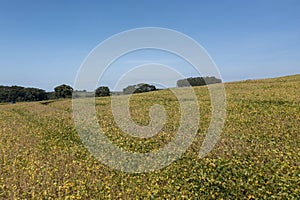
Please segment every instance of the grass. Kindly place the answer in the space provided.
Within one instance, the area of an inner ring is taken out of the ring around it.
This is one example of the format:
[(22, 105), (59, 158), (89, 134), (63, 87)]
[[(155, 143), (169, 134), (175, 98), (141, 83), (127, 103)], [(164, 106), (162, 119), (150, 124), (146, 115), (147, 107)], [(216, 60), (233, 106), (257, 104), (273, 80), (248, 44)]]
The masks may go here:
[[(75, 129), (72, 115), (71, 100), (44, 102), (19, 103), (11, 105), (0, 105), (0, 199), (103, 199), (107, 198), (118, 199), (177, 199), (298, 199), (300, 195), (300, 99), (299, 91), (300, 85), (300, 75), (270, 79), (260, 80), (251, 80), (225, 84), (227, 99), (227, 119), (220, 139), (215, 148), (203, 159), (198, 158), (199, 149), (210, 121), (211, 113), (209, 95), (206, 87), (195, 87), (201, 110), (201, 121), (196, 139), (187, 151), (181, 158), (165, 168), (151, 173), (129, 174), (114, 170), (102, 164), (97, 160), (84, 148)], [(172, 140), (179, 124), (178, 114), (179, 110), (175, 96), (169, 90), (133, 95), (130, 100), (132, 118), (137, 124), (146, 125), (150, 122), (149, 109), (155, 102), (164, 105), (167, 112), (167, 120), (164, 127), (155, 137), (147, 139), (139, 139), (130, 137), (117, 128), (113, 120), (110, 108), (110, 98), (97, 98), (96, 103), (98, 118), (107, 136), (116, 144), (129, 151), (146, 152), (155, 150)], [(184, 87), (177, 90), (184, 91)]]

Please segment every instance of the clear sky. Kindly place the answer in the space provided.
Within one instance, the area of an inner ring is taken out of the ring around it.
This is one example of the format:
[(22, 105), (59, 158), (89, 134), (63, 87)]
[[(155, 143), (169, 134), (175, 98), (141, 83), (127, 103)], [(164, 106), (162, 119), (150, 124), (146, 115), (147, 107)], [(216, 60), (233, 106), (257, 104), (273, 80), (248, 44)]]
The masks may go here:
[[(193, 1), (189, 0), (121, 0), (117, 1), (67, 0), (0, 0), (0, 85), (18, 85), (36, 87), (50, 91), (56, 86), (64, 83), (73, 85), (78, 70), (81, 64), (91, 50), (102, 41), (115, 34), (129, 29), (143, 27), (161, 27), (173, 29), (183, 33), (193, 38), (205, 48), (213, 59), (220, 70), (222, 78), (226, 81), (272, 77), (300, 73), (300, 0), (294, 0), (218, 0), (205, 1), (197, 0)], [(128, 58), (135, 62), (147, 59), (147, 51)], [(187, 76), (194, 76), (191, 71)], [(162, 59), (162, 55), (155, 57)], [(112, 87), (108, 81), (106, 84)], [(151, 54), (148, 59), (152, 60)]]

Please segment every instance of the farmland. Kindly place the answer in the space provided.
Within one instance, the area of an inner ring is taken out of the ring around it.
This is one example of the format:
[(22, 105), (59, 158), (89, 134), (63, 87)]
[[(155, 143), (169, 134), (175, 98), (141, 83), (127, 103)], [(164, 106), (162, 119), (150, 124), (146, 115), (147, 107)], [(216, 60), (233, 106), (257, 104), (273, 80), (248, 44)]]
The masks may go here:
[[(199, 100), (199, 106), (201, 110), (201, 117), (197, 136), (192, 144), (182, 157), (168, 166), (160, 170), (148, 173), (131, 174), (111, 169), (94, 158), (84, 147), (76, 131), (73, 119), (72, 108), (72, 103), (70, 99), (45, 102), (34, 102), (0, 105), (0, 199), (100, 199), (109, 198), (116, 199), (120, 198), (125, 199), (153, 198), (170, 199), (179, 198), (188, 199), (192, 198), (205, 199), (298, 199), (300, 195), (300, 99), (299, 91), (300, 85), (300, 75), (260, 80), (250, 80), (225, 84), (227, 100), (227, 117), (222, 134), (215, 148), (204, 158), (199, 158), (198, 153), (211, 118), (211, 113), (209, 93), (206, 87), (193, 87)], [(167, 120), (162, 130), (154, 137), (146, 139), (139, 139), (127, 136), (118, 128), (114, 122), (110, 108), (110, 97), (96, 98), (96, 108), (100, 124), (107, 136), (117, 145), (129, 151), (136, 152), (148, 152), (159, 148), (171, 141), (179, 125), (178, 113), (180, 112), (176, 98), (168, 89), (152, 92), (132, 95), (130, 102), (130, 107), (132, 118), (137, 124), (146, 125), (150, 122), (149, 109), (153, 104), (158, 103), (164, 106), (167, 113)], [(185, 88), (176, 89), (184, 92)]]

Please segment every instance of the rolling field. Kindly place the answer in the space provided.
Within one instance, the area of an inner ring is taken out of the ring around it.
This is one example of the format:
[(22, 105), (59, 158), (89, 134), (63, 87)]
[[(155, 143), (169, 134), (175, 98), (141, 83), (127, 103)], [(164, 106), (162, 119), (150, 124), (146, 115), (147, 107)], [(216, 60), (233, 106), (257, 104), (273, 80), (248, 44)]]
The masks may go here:
[[(85, 149), (77, 133), (73, 122), (72, 103), (70, 99), (45, 102), (35, 102), (0, 105), (0, 199), (154, 199), (289, 199), (300, 199), (300, 75), (291, 76), (261, 80), (252, 80), (225, 84), (227, 100), (227, 116), (223, 132), (215, 148), (204, 158), (200, 159), (198, 153), (210, 121), (211, 117), (210, 99), (207, 87), (194, 87), (195, 91), (199, 99), (199, 104), (201, 111), (201, 117), (197, 137), (184, 155), (179, 159), (163, 169), (151, 173), (130, 174), (112, 169), (102, 164)], [(138, 124), (146, 126), (149, 122), (149, 108), (154, 104), (162, 104), (167, 112), (167, 120), (163, 128), (156, 136), (146, 139), (140, 139), (129, 137), (118, 128), (114, 122), (110, 108), (110, 97), (96, 98), (96, 108), (100, 125), (107, 136), (117, 145), (128, 151), (137, 152), (145, 152), (154, 151), (172, 140), (179, 125), (179, 105), (174, 95), (168, 89), (154, 92), (133, 95), (130, 100), (130, 109), (133, 120)], [(183, 92), (185, 88), (177, 88)]]

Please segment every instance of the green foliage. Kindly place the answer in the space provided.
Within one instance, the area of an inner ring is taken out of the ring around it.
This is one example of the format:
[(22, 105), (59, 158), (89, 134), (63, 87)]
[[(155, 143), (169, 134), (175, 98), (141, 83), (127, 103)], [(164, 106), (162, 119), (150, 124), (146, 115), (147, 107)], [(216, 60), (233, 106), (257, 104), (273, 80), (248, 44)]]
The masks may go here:
[(55, 92), (47, 92), (46, 96), (47, 94), (47, 99), (51, 100), (56, 99), (57, 99)]
[[(0, 199), (299, 199), (300, 189), (300, 114), (300, 101), (299, 97), (300, 75), (273, 79), (246, 81), (225, 84), (227, 99), (227, 119), (220, 139), (216, 147), (204, 158), (199, 158), (198, 153), (211, 119), (210, 95), (207, 87), (193, 87), (198, 98), (201, 111), (198, 134), (191, 146), (181, 158), (165, 168), (151, 173), (129, 174), (114, 170), (95, 159), (84, 147), (74, 127), (71, 99), (50, 101), (44, 104), (34, 102), (11, 105), (0, 105)], [(110, 97), (96, 99), (96, 110), (99, 123), (106, 136), (117, 146), (131, 152), (145, 152), (154, 151), (164, 146), (171, 141), (179, 126), (180, 120), (180, 108), (176, 97), (170, 90), (162, 90), (157, 92), (132, 95), (130, 99), (130, 111), (133, 119), (137, 124), (146, 125), (150, 122), (149, 111), (152, 105), (157, 104), (164, 106), (167, 113), (167, 118), (164, 127), (156, 136), (146, 139), (131, 137), (118, 128), (113, 119)], [(184, 94), (185, 88), (175, 89)]]
[(62, 84), (62, 85), (55, 87), (54, 92), (55, 90), (55, 94), (57, 98), (68, 98), (72, 97), (73, 89), (72, 87), (64, 84)]
[(97, 97), (110, 96), (110, 91), (108, 87), (104, 86), (101, 86), (97, 88), (95, 92), (95, 96)]
[(123, 89), (123, 93), (126, 94), (140, 93), (154, 91), (156, 90), (156, 87), (153, 85), (143, 83), (139, 83), (141, 84), (127, 86), (127, 87)]
[(190, 77), (190, 78), (178, 80), (177, 82), (177, 86), (180, 87), (197, 86), (207, 85), (208, 84), (221, 83), (221, 80), (216, 78), (217, 77), (196, 77), (194, 78)]
[(35, 88), (26, 88), (18, 86), (0, 86), (0, 102), (12, 102), (31, 101), (39, 101), (47, 99), (47, 94), (44, 90)]

